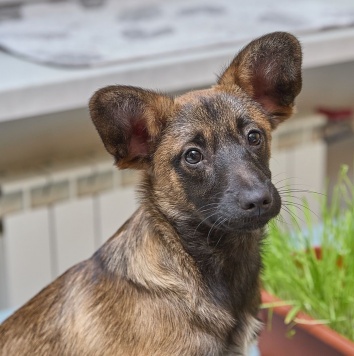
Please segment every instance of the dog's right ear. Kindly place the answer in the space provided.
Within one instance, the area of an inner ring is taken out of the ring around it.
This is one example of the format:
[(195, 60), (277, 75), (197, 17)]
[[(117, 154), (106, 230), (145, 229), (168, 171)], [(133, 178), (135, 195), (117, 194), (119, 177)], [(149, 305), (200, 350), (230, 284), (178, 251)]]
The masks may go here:
[(108, 152), (114, 156), (117, 165), (121, 168), (136, 168), (140, 169), (146, 167), (160, 134), (173, 110), (173, 99), (167, 96), (150, 91), (134, 87), (124, 86), (110, 86), (98, 90), (92, 97), (89, 104), (91, 118)]

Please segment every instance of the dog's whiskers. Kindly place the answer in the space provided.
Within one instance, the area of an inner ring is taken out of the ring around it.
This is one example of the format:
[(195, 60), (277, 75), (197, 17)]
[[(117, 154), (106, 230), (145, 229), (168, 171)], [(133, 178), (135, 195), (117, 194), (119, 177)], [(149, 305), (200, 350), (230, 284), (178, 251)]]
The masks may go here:
[(296, 177), (285, 177), (285, 178), (280, 180), (276, 182), (273, 182), (273, 183), (275, 186), (280, 183), (286, 181), (291, 181), (292, 179), (296, 179)]
[(299, 209), (301, 212), (304, 209), (308, 210), (310, 212), (316, 216), (318, 218), (320, 218), (319, 215), (315, 212), (308, 206), (307, 205), (296, 202), (290, 201), (282, 201), (288, 206), (293, 206), (295, 208)]
[[(222, 233), (215, 246), (216, 247), (217, 247), (222, 238), (225, 236), (225, 232), (223, 235)], [(219, 225), (220, 226), (222, 225), (227, 221), (229, 220), (226, 218), (224, 218)]]
[(213, 212), (213, 213), (203, 219), (197, 226), (194, 230), (193, 236), (194, 238), (195, 234), (197, 231), (200, 225), (201, 225), (210, 218), (218, 214), (216, 213), (218, 212)]
[(209, 240), (211, 233), (214, 228), (216, 229), (219, 226), (224, 222), (225, 218), (219, 217), (213, 224), (208, 233), (207, 238), (207, 244), (210, 245)]
[(302, 219), (298, 216), (286, 206), (282, 206), (282, 209), (290, 215), (293, 221), (296, 225), (299, 230), (301, 230), (301, 228), (298, 221), (300, 220), (300, 221), (304, 223), (303, 219)]
[(205, 205), (204, 205), (196, 210), (196, 212), (202, 212), (206, 211), (203, 209), (207, 208), (206, 210), (219, 205), (219, 203), (210, 203)]
[(278, 191), (281, 196), (288, 193), (289, 197), (291, 193), (301, 193), (314, 194), (324, 196), (326, 196), (326, 194), (324, 193), (313, 191), (312, 190), (292, 188), (286, 187), (285, 186), (283, 187), (277, 188)]

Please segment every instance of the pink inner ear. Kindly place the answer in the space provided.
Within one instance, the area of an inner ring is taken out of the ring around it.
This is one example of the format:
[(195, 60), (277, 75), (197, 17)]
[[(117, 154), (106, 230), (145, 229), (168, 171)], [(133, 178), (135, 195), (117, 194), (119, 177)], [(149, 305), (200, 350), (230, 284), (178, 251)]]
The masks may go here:
[(258, 74), (252, 79), (253, 95), (254, 100), (261, 104), (261, 105), (267, 112), (271, 114), (279, 110), (279, 106), (276, 101), (277, 99), (272, 94), (274, 91), (271, 80), (267, 79), (264, 72), (264, 68), (260, 68), (263, 70), (256, 73)]
[(131, 137), (129, 144), (129, 154), (132, 158), (146, 156), (148, 153), (148, 142), (149, 138), (147, 130), (145, 125), (143, 121), (137, 121), (133, 126), (132, 128)]
[(269, 96), (263, 95), (265, 96), (256, 97), (255, 100), (259, 102), (264, 109), (269, 113), (272, 114), (278, 111), (279, 110), (279, 106), (276, 103), (274, 99)]

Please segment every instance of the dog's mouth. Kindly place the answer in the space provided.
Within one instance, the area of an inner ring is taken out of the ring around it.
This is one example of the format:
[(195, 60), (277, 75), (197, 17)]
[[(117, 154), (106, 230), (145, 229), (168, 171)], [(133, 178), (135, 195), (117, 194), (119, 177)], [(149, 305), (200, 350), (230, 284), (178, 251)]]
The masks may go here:
[(230, 217), (228, 214), (221, 214), (212, 218), (207, 220), (207, 224), (212, 230), (217, 231), (217, 230), (222, 231), (230, 232), (237, 231), (249, 231), (256, 230), (262, 228), (272, 219), (277, 216), (279, 212), (278, 209), (274, 209), (265, 213), (251, 216), (244, 215), (240, 216), (238, 215)]
[(272, 216), (259, 216), (257, 217), (247, 218), (243, 219), (240, 221), (235, 221), (235, 223), (230, 225), (231, 226), (232, 225), (235, 231), (236, 230), (250, 231), (262, 228), (274, 217)]
[(250, 231), (259, 229), (264, 227), (273, 217), (274, 216), (261, 216), (257, 217), (247, 218), (231, 220), (226, 224), (223, 226), (226, 230), (231, 231)]

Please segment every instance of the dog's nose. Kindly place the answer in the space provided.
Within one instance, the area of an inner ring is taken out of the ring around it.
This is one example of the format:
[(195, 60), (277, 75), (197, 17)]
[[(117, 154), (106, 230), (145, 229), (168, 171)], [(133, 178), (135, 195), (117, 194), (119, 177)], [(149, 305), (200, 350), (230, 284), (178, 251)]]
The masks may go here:
[(272, 202), (272, 197), (270, 191), (266, 188), (258, 188), (260, 189), (255, 189), (244, 191), (240, 199), (240, 207), (244, 210), (253, 215), (260, 215), (268, 211), (271, 206)]

